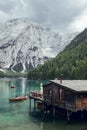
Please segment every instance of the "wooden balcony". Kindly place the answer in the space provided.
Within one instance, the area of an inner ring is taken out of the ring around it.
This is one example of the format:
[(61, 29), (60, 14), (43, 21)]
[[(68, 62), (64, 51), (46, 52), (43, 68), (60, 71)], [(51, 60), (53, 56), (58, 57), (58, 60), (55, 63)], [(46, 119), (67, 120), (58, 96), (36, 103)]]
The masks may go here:
[(43, 93), (40, 91), (36, 91), (38, 90), (34, 91), (30, 91), (29, 93), (29, 96), (30, 98), (39, 100), (43, 101)]

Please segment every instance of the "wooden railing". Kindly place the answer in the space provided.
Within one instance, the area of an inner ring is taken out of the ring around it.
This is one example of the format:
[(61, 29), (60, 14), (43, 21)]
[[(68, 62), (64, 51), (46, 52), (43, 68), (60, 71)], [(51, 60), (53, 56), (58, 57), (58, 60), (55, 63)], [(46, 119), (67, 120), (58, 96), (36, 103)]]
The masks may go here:
[(34, 91), (30, 91), (29, 94), (30, 97), (43, 100), (43, 93), (40, 91), (36, 91), (38, 90)]

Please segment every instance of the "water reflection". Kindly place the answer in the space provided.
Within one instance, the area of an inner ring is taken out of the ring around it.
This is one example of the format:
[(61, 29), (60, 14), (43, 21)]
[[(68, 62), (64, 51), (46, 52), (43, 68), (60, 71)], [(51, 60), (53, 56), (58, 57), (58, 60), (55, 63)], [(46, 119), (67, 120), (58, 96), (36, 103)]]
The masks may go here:
[(44, 115), (46, 116), (42, 115), (40, 117), (38, 112), (37, 114), (34, 113), (33, 112), (31, 118), (29, 115), (29, 120), (32, 120), (30, 121), (34, 123), (34, 124), (39, 126), (40, 128), (40, 130), (50, 130), (48, 129), (53, 130), (86, 130), (87, 128), (87, 121), (83, 121), (85, 122), (81, 121), (76, 121), (76, 120), (69, 122), (71, 123), (66, 122), (68, 121), (62, 118), (54, 118)]
[(26, 95), (25, 94), (26, 83), (26, 79), (25, 81), (24, 77), (21, 83), (22, 91), (22, 95)]
[[(9, 94), (8, 84), (8, 80), (5, 80), (5, 81), (2, 79), (0, 79), (0, 94), (1, 98), (4, 98), (8, 96)], [(5, 95), (5, 96), (4, 97), (4, 95)]]
[[(3, 78), (5, 79), (0, 79), (0, 96), (3, 97), (4, 95), (5, 98), (14, 96), (15, 98), (16, 94), (18, 96), (24, 95), (23, 96), (27, 94), (30, 90), (39, 90), (40, 88), (41, 81), (31, 81), (24, 78), (19, 79), (21, 78), (17, 79), (13, 78), (11, 79)], [(13, 85), (17, 86), (15, 87), (17, 88), (11, 88), (9, 87)]]
[[(85, 122), (74, 121), (69, 124), (67, 124), (67, 120), (66, 120), (62, 118), (58, 118), (56, 119), (49, 115), (48, 116), (44, 115), (38, 111), (34, 113), (33, 110), (33, 106), (31, 107), (33, 112), (29, 113), (29, 100), (28, 100), (21, 102), (16, 102), (10, 103), (8, 100), (9, 97), (15, 97), (17, 95), (26, 95), (28, 91), (33, 90), (38, 90), (40, 89), (40, 85), (42, 81), (30, 81), (26, 79), (9, 79), (3, 78), (5, 79), (0, 79), (0, 130), (86, 130), (87, 128), (87, 124), (86, 120)], [(17, 85), (15, 86), (17, 87), (13, 89), (9, 87), (13, 84)], [(44, 81), (43, 83), (45, 83)], [(33, 105), (33, 102), (32, 104)]]

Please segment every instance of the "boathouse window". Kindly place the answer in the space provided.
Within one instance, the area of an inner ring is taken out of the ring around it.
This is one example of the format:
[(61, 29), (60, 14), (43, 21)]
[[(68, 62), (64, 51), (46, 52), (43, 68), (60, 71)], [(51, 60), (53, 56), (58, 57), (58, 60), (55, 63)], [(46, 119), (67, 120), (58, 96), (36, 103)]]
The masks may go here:
[(64, 99), (64, 89), (61, 89), (59, 90), (60, 100), (62, 100)]
[(60, 95), (59, 90), (61, 89), (57, 89), (57, 98), (60, 99)]
[(49, 96), (52, 97), (53, 93), (53, 91), (51, 89), (49, 92)]

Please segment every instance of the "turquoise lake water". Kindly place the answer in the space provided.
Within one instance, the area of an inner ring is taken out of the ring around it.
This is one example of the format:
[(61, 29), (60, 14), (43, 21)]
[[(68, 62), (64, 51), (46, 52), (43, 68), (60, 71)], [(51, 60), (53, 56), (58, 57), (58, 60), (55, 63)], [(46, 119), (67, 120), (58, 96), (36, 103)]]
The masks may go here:
[[(30, 81), (26, 79), (22, 78), (17, 78), (19, 79), (14, 78), (10, 79), (11, 78), (2, 78), (4, 79), (0, 79), (0, 130), (87, 130), (87, 124), (86, 120), (85, 122), (74, 121), (69, 124), (68, 124), (66, 119), (61, 118), (55, 119), (49, 116), (46, 116), (42, 114), (41, 115), (39, 111), (35, 112), (37, 113), (33, 112), (33, 102), (32, 105), (32, 109), (30, 114), (29, 112), (29, 99), (25, 100), (26, 101), (16, 102), (9, 102), (9, 100), (8, 99), (12, 97), (24, 95), (28, 95), (26, 94), (31, 90), (39, 90), (41, 82), (45, 83), (45, 81)], [(16, 85), (16, 88), (10, 88), (11, 85)]]

